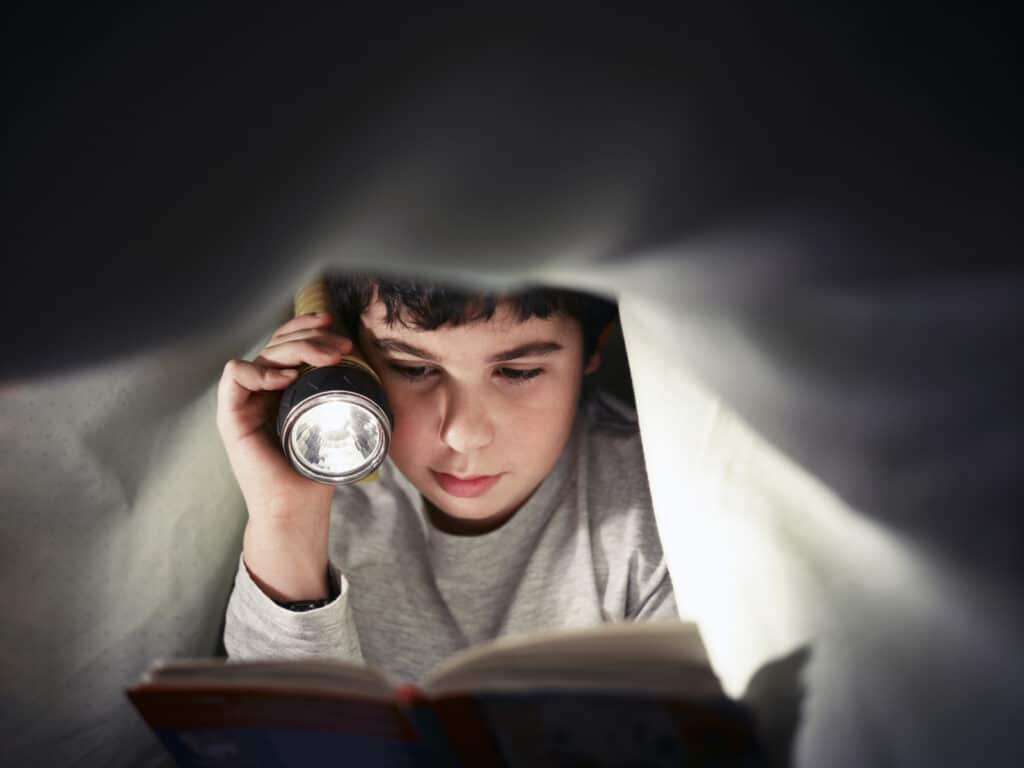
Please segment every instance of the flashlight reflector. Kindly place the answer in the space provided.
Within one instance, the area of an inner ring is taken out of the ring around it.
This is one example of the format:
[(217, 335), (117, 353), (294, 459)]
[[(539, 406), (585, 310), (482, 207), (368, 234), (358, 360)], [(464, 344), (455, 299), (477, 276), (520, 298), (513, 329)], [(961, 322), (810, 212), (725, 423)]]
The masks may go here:
[(341, 485), (355, 482), (371, 474), (383, 461), (389, 448), (392, 420), (378, 380), (361, 365), (343, 364), (308, 371), (283, 394), (278, 426), (284, 450), (295, 469), (305, 476), (323, 483)]
[(312, 408), (296, 420), (291, 438), (293, 451), (302, 463), (323, 473), (333, 475), (349, 471), (366, 463), (377, 452), (382, 441), (382, 436), (379, 421), (361, 405), (336, 401), (329, 401)]

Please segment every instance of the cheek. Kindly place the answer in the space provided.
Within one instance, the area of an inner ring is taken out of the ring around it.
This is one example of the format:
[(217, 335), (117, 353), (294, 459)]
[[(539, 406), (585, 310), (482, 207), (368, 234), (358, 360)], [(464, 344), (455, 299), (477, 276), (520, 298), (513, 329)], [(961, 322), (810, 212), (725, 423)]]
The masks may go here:
[(557, 407), (541, 413), (532, 414), (532, 418), (520, 421), (516, 428), (518, 444), (522, 447), (525, 454), (540, 462), (548, 461), (559, 454), (571, 429), (575, 412), (574, 403), (563, 402)]
[(577, 391), (572, 386), (562, 386), (545, 392), (528, 404), (516, 404), (503, 421), (503, 431), (506, 445), (515, 450), (516, 454), (528, 463), (548, 463), (560, 453), (573, 424), (576, 408)]
[(434, 410), (429, 402), (411, 395), (407, 392), (397, 390), (387, 392), (390, 405), (394, 415), (394, 429), (392, 435), (390, 452), (392, 459), (402, 465), (406, 458), (420, 454), (433, 443), (436, 442), (437, 426)]

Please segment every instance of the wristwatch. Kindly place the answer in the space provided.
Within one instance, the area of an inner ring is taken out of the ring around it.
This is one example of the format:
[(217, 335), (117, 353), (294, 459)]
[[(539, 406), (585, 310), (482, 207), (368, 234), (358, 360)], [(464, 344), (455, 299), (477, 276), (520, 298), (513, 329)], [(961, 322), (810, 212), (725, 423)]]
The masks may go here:
[(285, 602), (275, 601), (278, 605), (291, 611), (302, 612), (313, 610), (324, 606), (333, 601), (334, 597), (328, 597), (312, 600), (291, 601)]
[(329, 570), (328, 575), (329, 597), (310, 600), (288, 601), (273, 601), (278, 605), (288, 610), (296, 612), (304, 612), (320, 608), (330, 603), (336, 599), (340, 593), (340, 587), (335, 582)]

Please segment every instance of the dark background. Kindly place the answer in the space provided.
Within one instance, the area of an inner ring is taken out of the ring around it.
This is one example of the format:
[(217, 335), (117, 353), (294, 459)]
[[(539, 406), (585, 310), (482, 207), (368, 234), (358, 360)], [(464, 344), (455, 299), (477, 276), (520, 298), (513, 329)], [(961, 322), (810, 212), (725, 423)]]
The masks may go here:
[[(473, 5), (413, 9), (391, 6), (322, 9), (59, 6), (7, 4), (3, 24), (4, 122), (0, 393), (17, 392), (168, 344), (219, 338), (226, 357), (259, 334), (313, 264), (372, 266), (502, 283), (556, 266), (579, 284), (622, 268), (622, 288), (678, 312), (665, 344), (759, 432), (863, 515), (947, 558), (951, 583), (965, 572), (1011, 596), (1021, 582), (1019, 333), (1024, 315), (1021, 237), (1017, 27), (993, 11), (962, 7), (824, 7), (814, 4), (749, 8), (728, 4), (482, 11)], [(51, 500), (4, 487), (5, 563), (43, 546)], [(28, 637), (32, 586), (59, 597), (61, 586), (11, 566), (3, 586), (19, 598), (4, 637)], [(1024, 625), (1019, 600), (983, 605), (993, 638), (1015, 637)], [(972, 745), (979, 722), (1012, 734), (1012, 712), (938, 717)], [(171, 369), (145, 379), (151, 396), (167, 384), (169, 414), (219, 373), (212, 368), (176, 393)], [(0, 419), (5, 434), (34, 437), (29, 413), (11, 410)], [(702, 350), (692, 341), (725, 326), (743, 343)], [(97, 455), (138, 467), (146, 460), (112, 439)], [(924, 691), (932, 678), (910, 660), (891, 664)], [(987, 690), (1005, 693), (1021, 675), (1008, 673)], [(874, 746), (880, 765), (900, 762), (883, 743)], [(644, 277), (652, 254), (673, 269)], [(6, 464), (23, 448), (11, 437), (0, 452)], [(32, 715), (4, 710), (8, 724)], [(998, 663), (1019, 671), (1019, 658)]]

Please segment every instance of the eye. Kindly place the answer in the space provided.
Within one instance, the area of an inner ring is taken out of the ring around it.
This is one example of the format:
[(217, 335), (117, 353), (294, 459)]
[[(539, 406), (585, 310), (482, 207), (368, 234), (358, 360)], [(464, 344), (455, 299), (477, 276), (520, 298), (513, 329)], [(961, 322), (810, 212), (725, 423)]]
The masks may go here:
[(527, 369), (502, 368), (496, 372), (501, 376), (511, 382), (516, 383), (523, 383), (536, 377), (543, 373), (543, 368)]
[(412, 366), (400, 365), (396, 363), (388, 363), (389, 368), (411, 381), (420, 381), (428, 378), (436, 372), (436, 369), (428, 366)]

